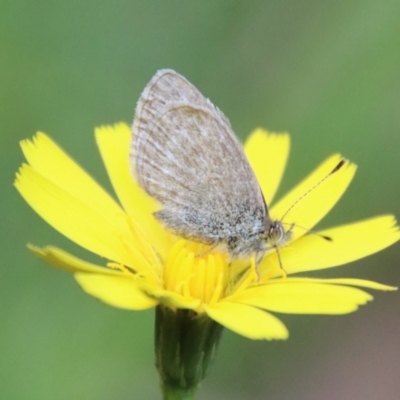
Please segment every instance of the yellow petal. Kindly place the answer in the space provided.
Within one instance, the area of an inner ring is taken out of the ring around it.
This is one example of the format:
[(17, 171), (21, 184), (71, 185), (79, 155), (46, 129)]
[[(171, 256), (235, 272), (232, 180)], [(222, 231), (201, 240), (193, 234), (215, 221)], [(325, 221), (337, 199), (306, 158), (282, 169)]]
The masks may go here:
[(122, 210), (111, 219), (64, 190), (38, 173), (27, 165), (23, 165), (19, 171), (15, 185), (22, 196), (33, 209), (48, 223), (67, 237), (83, 247), (101, 256), (135, 268), (139, 267), (147, 261), (141, 258), (140, 254), (136, 254), (124, 244), (134, 240)]
[(373, 299), (371, 295), (359, 289), (352, 287), (311, 282), (293, 282), (288, 280), (286, 281), (274, 282), (264, 285), (251, 288), (232, 298), (230, 300), (276, 312), (298, 314), (344, 314), (356, 311), (358, 307)]
[(286, 283), (290, 282), (299, 283), (318, 283), (334, 285), (339, 285), (356, 286), (375, 290), (386, 291), (396, 291), (399, 289), (396, 287), (387, 285), (372, 281), (362, 279), (352, 278), (335, 278), (331, 279), (305, 278), (282, 278), (278, 279), (274, 279), (268, 282), (271, 283), (283, 282)]
[(106, 191), (56, 144), (44, 133), (39, 132), (32, 140), (25, 140), (21, 142), (21, 147), (28, 162), (35, 171), (54, 184), (61, 187), (72, 196), (104, 216), (102, 218), (114, 219), (116, 214), (121, 213), (121, 209)]
[(119, 275), (121, 273), (114, 270), (96, 265), (85, 261), (79, 258), (74, 256), (67, 252), (56, 247), (51, 246), (47, 246), (43, 248), (37, 247), (29, 244), (28, 247), (33, 253), (51, 265), (57, 268), (70, 272), (81, 272), (103, 274), (115, 275)]
[(224, 301), (214, 304), (205, 306), (205, 310), (209, 317), (231, 330), (239, 334), (252, 339), (287, 339), (289, 335), (287, 329), (279, 319), (268, 313), (247, 305)]
[(261, 129), (256, 129), (249, 137), (245, 143), (244, 147), (246, 155), (255, 173), (263, 193), (266, 203), (269, 205), (273, 198), (281, 181), (286, 165), (290, 148), (290, 139), (289, 135), (285, 133), (281, 134), (271, 133)]
[(271, 214), (274, 219), (283, 220), (288, 229), (291, 223), (298, 225), (293, 228), (293, 238), (302, 236), (326, 215), (341, 197), (347, 188), (354, 176), (356, 169), (355, 165), (348, 162), (336, 172), (331, 175), (314, 189), (309, 192), (312, 188), (332, 171), (338, 164), (342, 157), (339, 155), (334, 155), (321, 164), (317, 169), (292, 190), (271, 209)]
[(157, 299), (159, 303), (163, 305), (172, 309), (190, 309), (196, 311), (200, 310), (201, 306), (201, 301), (198, 299), (186, 296), (170, 291), (164, 290), (154, 285), (143, 284), (139, 287), (152, 298)]
[(110, 179), (114, 189), (125, 210), (133, 219), (138, 227), (144, 234), (147, 239), (155, 246), (162, 257), (165, 257), (169, 243), (169, 236), (161, 225), (154, 218), (153, 213), (160, 208), (153, 199), (148, 196), (135, 182), (132, 175), (129, 160), (129, 155), (131, 144), (131, 132), (129, 126), (123, 123), (112, 126), (104, 126), (96, 129), (96, 140)]
[(85, 292), (99, 299), (105, 303), (115, 307), (130, 310), (142, 310), (157, 306), (157, 301), (145, 295), (138, 287), (137, 281), (134, 277), (126, 276), (120, 276), (99, 274), (77, 273), (75, 275), (75, 279)]
[[(294, 273), (322, 269), (342, 265), (367, 256), (377, 252), (391, 245), (400, 239), (400, 233), (396, 224), (395, 218), (390, 215), (374, 218), (330, 229), (320, 232), (323, 235), (331, 237), (333, 241), (328, 241), (312, 234), (304, 236), (285, 247), (280, 250), (283, 267), (289, 273)], [(272, 269), (276, 270), (276, 276), (280, 274), (277, 256), (274, 252), (264, 259), (260, 267), (261, 274)]]

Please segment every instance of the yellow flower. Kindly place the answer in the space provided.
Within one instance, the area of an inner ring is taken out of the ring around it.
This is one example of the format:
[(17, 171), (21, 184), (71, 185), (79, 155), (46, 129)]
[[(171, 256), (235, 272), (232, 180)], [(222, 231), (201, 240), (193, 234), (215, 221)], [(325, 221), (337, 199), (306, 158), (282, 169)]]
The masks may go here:
[[(345, 314), (355, 310), (373, 297), (362, 289), (392, 290), (396, 288), (369, 281), (358, 279), (321, 279), (290, 276), (296, 273), (319, 270), (341, 265), (364, 257), (388, 247), (400, 238), (394, 217), (389, 215), (377, 217), (318, 232), (321, 235), (332, 237), (332, 241), (328, 241), (315, 234), (307, 234), (338, 201), (353, 178), (356, 166), (349, 162), (310, 193), (290, 211), (283, 221), (289, 227), (294, 222), (293, 236), (287, 245), (280, 249), (281, 260), (288, 277), (283, 278), (276, 252), (270, 251), (259, 266), (259, 279), (255, 280), (248, 262), (238, 261), (229, 264), (226, 255), (214, 250), (207, 252), (207, 247), (175, 236), (164, 229), (151, 215), (160, 207), (140, 189), (131, 176), (128, 157), (131, 134), (128, 126), (122, 123), (111, 127), (96, 128), (96, 139), (110, 179), (119, 200), (119, 204), (45, 134), (39, 132), (32, 141), (22, 141), (22, 149), (28, 162), (21, 167), (17, 175), (15, 186), (27, 202), (40, 216), (61, 233), (79, 245), (107, 260), (103, 266), (86, 262), (60, 249), (50, 246), (42, 248), (28, 246), (32, 251), (52, 265), (71, 272), (84, 291), (112, 306), (132, 310), (142, 310), (161, 305), (172, 310), (186, 309), (198, 314), (206, 315), (223, 326), (252, 339), (284, 339), (288, 337), (288, 330), (279, 319), (269, 312), (304, 314)], [(245, 144), (245, 151), (258, 179), (267, 203), (271, 204), (283, 174), (288, 156), (290, 143), (288, 134), (272, 134), (259, 129), (252, 134)], [(333, 155), (316, 168), (312, 173), (269, 210), (272, 218), (279, 220), (294, 202), (338, 164), (341, 156)]]

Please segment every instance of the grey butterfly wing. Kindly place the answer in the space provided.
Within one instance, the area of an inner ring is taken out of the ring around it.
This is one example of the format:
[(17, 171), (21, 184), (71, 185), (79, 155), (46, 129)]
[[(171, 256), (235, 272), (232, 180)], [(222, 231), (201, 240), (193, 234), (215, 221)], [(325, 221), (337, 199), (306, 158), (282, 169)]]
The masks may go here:
[[(195, 87), (181, 75), (170, 69), (165, 69), (157, 72), (146, 86), (138, 102), (133, 125), (133, 131), (135, 134), (143, 130), (149, 130), (154, 122), (163, 112), (165, 108), (173, 103), (185, 103), (206, 108), (212, 112), (216, 109)], [(225, 116), (219, 112), (219, 118), (230, 127), (229, 122)]]
[(199, 91), (184, 78), (174, 71), (164, 70), (156, 74), (146, 87), (138, 103), (133, 126), (133, 142), (131, 160), (138, 183), (147, 193), (161, 203), (164, 208), (156, 213), (156, 217), (169, 229), (186, 238), (209, 244), (221, 242), (231, 238), (256, 233), (262, 230), (268, 217), (266, 207), (256, 178), (245, 156), (241, 145), (232, 131), (228, 120)]

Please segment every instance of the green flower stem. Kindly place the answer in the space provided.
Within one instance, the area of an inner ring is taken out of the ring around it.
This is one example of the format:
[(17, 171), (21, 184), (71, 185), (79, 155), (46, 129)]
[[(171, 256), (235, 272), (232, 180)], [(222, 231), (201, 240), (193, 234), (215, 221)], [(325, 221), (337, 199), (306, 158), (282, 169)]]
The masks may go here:
[(155, 340), (156, 364), (160, 377), (164, 400), (176, 400), (193, 399), (199, 384), (204, 378), (217, 350), (223, 327), (203, 314), (197, 314), (189, 310), (173, 310), (167, 307), (159, 306), (156, 309)]

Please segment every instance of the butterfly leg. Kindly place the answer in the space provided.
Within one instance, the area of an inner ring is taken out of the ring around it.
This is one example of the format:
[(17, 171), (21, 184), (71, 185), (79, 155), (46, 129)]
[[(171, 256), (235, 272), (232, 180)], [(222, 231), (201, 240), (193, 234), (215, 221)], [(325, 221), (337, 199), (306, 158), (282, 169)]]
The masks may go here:
[(259, 282), (260, 281), (260, 277), (258, 267), (259, 263), (257, 259), (256, 261), (256, 257), (254, 254), (251, 258), (251, 269), (254, 274), (255, 279), (255, 282)]
[(277, 254), (279, 265), (280, 268), (282, 272), (282, 276), (283, 278), (287, 278), (287, 273), (283, 267), (281, 256), (279, 250), (279, 248), (275, 246), (274, 247), (275, 249)]

